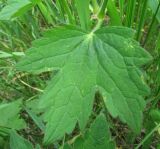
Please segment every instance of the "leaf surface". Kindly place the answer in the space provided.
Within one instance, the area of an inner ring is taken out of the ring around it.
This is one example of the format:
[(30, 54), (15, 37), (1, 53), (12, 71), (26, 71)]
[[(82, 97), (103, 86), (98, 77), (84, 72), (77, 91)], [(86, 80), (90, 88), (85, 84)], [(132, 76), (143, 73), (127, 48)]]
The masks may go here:
[(66, 133), (71, 133), (78, 121), (80, 129), (84, 129), (92, 109), (95, 92), (98, 90), (102, 93), (105, 104), (112, 116), (116, 117), (118, 116), (122, 121), (127, 123), (137, 134), (141, 130), (142, 117), (142, 113), (145, 106), (144, 96), (148, 94), (149, 90), (145, 83), (144, 84), (143, 76), (139, 68), (146, 63), (151, 60), (151, 56), (133, 40), (134, 32), (130, 29), (122, 27), (106, 27), (90, 33), (84, 31), (76, 27), (70, 26), (63, 26), (50, 30), (44, 34), (44, 37), (33, 42), (33, 47), (27, 51), (26, 55), (21, 62), (17, 64), (17, 69), (32, 72), (41, 72), (50, 69), (58, 70), (57, 75), (51, 80), (42, 96), (39, 104), (41, 108), (45, 109), (44, 118), (47, 123), (46, 128), (44, 141), (47, 143), (51, 143), (51, 142), (61, 138)]

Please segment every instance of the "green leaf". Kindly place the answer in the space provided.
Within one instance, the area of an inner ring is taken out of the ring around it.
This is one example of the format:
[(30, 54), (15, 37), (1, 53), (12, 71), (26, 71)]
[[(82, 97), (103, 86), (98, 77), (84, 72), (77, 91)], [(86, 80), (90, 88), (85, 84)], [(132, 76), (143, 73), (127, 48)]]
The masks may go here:
[(17, 131), (12, 130), (10, 134), (10, 149), (33, 149), (33, 147), (31, 143), (27, 140), (22, 137), (15, 132)]
[[(149, 0), (148, 3), (149, 6), (154, 14), (155, 14), (156, 11), (159, 3), (159, 0)], [(160, 8), (159, 10), (156, 17), (159, 23), (160, 21)]]
[(14, 17), (20, 16), (20, 15), (24, 13), (31, 8), (32, 8), (33, 4), (30, 0), (9, 0), (8, 3), (8, 5), (7, 5), (1, 10), (0, 15), (0, 20), (9, 20), (13, 18)]
[(118, 11), (117, 7), (116, 9), (115, 1), (113, 0), (108, 0), (107, 7), (108, 12), (110, 19), (110, 24), (113, 26), (121, 26), (122, 24), (120, 14)]
[(24, 120), (19, 118), (19, 113), (21, 109), (21, 101), (19, 100), (17, 101), (9, 103), (1, 104), (0, 105), (0, 127), (9, 128), (15, 129), (17, 130), (21, 129), (25, 127), (25, 124)]
[(90, 18), (89, 6), (90, 0), (75, 0), (75, 4), (77, 9), (80, 21), (80, 23), (82, 28), (88, 30), (90, 26), (90, 21), (89, 16)]
[(153, 121), (160, 122), (160, 110), (156, 109), (152, 109), (150, 112), (150, 115)]
[(75, 142), (73, 146), (74, 149), (115, 149), (115, 145), (113, 141), (112, 142), (111, 137), (107, 121), (106, 120), (104, 115), (102, 114), (100, 115), (99, 115), (91, 126), (91, 127), (83, 137), (78, 138)]
[(44, 71), (48, 69), (53, 69), (58, 70), (57, 74), (49, 83), (40, 101), (39, 106), (45, 110), (44, 119), (47, 122), (44, 139), (45, 143), (51, 143), (51, 142), (61, 138), (66, 133), (71, 133), (78, 121), (80, 129), (84, 129), (92, 109), (95, 92), (98, 90), (102, 93), (105, 104), (112, 116), (116, 117), (118, 116), (122, 121), (127, 123), (136, 133), (140, 132), (142, 120), (142, 114), (145, 104), (143, 97), (149, 93), (149, 89), (144, 82), (143, 75), (138, 67), (140, 67), (151, 60), (151, 56), (133, 40), (134, 32), (130, 29), (122, 27), (106, 27), (90, 33), (84, 31), (78, 28), (70, 26), (63, 26), (50, 30), (44, 34), (44, 37), (33, 42), (33, 47), (26, 52), (26, 57), (23, 58), (21, 62), (17, 64), (17, 69), (31, 72)]

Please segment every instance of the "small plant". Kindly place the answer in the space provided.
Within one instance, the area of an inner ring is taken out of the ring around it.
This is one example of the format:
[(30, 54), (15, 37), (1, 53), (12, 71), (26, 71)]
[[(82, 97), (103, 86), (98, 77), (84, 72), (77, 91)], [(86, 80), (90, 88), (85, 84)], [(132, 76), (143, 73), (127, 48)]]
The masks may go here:
[[(9, 59), (13, 64), (11, 68), (4, 71), (3, 75), (11, 74), (7, 81), (2, 78), (2, 84), (6, 84), (11, 88), (18, 92), (15, 97), (24, 98), (7, 103), (1, 103), (0, 108), (0, 112), (3, 111), (3, 119), (0, 130), (0, 135), (3, 141), (3, 147), (14, 149), (52, 148), (95, 149), (114, 149), (119, 146), (124, 146), (124, 148), (149, 148), (154, 133), (160, 128), (159, 94), (159, 87), (160, 83), (159, 78), (159, 51), (160, 47), (159, 42), (159, 33), (153, 37), (156, 42), (152, 43), (152, 33), (157, 26), (159, 19), (159, 12), (160, 2), (154, 2), (143, 0), (139, 1), (133, 0), (126, 2), (123, 0), (63, 0), (48, 1), (34, 0), (10, 0), (4, 1), (0, 15), (2, 29), (8, 34), (2, 33), (1, 38), (9, 40), (11, 44), (1, 45), (7, 49), (0, 53), (0, 56), (6, 63)], [(3, 24), (14, 23), (18, 26), (16, 31), (10, 28), (6, 29)], [(142, 31), (147, 19), (149, 20), (148, 28), (146, 35)], [(145, 50), (147, 46), (155, 47), (156, 50), (152, 52)], [(123, 138), (118, 138), (117, 134), (124, 137), (125, 143), (119, 143)], [(41, 136), (33, 137), (31, 134), (38, 134)], [(47, 31), (39, 33), (39, 31), (46, 30), (47, 27)], [(137, 136), (143, 139), (138, 141)], [(147, 13), (152, 17), (147, 18)], [(15, 85), (10, 84), (10, 79)], [(29, 127), (30, 134), (26, 131)], [(28, 51), (24, 52), (21, 47)], [(125, 134), (120, 135), (124, 130)], [(14, 49), (11, 53), (9, 49)], [(154, 140), (159, 140), (156, 136)], [(3, 66), (8, 64), (2, 63)], [(145, 132), (141, 131), (145, 128)]]

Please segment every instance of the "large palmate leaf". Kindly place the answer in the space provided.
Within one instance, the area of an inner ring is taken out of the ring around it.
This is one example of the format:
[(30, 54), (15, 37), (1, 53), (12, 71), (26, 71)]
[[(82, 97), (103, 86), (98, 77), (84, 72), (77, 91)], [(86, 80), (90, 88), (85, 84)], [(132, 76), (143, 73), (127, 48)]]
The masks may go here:
[(32, 7), (34, 4), (35, 3), (31, 2), (31, 0), (8, 0), (8, 5), (7, 5), (1, 10), (0, 15), (0, 20), (8, 20), (14, 17), (18, 16), (22, 14)]
[(83, 137), (78, 138), (75, 142), (73, 146), (73, 149), (115, 149), (115, 145), (113, 141), (112, 142), (111, 138), (107, 121), (105, 120), (105, 116), (101, 114), (102, 115), (99, 115), (91, 126), (91, 127)]
[(62, 137), (66, 133), (70, 133), (73, 129), (78, 121), (80, 127), (82, 130), (85, 126), (92, 109), (95, 92), (100, 91), (103, 95), (104, 102), (109, 111), (114, 117), (118, 117), (129, 125), (135, 132), (139, 132), (141, 128), (142, 116), (142, 112), (145, 106), (145, 102), (142, 97), (147, 94), (149, 90), (145, 84), (139, 67), (151, 60), (151, 56), (132, 39), (134, 34), (134, 32), (130, 29), (122, 27), (106, 27), (90, 33), (84, 31), (75, 27), (69, 26), (54, 28), (45, 33), (43, 38), (33, 42), (33, 47), (27, 51), (26, 56), (17, 66), (18, 69), (30, 72), (39, 72), (51, 69), (58, 70), (58, 74), (51, 80), (40, 101), (40, 107), (45, 109), (44, 118), (47, 123), (45, 133), (44, 141), (47, 143), (54, 141)]

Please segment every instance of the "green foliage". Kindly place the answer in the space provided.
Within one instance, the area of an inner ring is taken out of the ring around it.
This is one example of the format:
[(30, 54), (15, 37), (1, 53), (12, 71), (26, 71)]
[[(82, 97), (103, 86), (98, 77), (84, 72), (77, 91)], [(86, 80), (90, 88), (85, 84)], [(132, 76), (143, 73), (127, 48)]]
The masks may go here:
[(77, 8), (78, 13), (81, 25), (81, 26), (83, 29), (87, 29), (88, 30), (90, 26), (90, 20), (89, 16), (90, 18), (89, 6), (90, 0), (81, 1), (79, 0), (75, 0), (75, 4)]
[(10, 139), (10, 149), (33, 149), (33, 147), (31, 143), (22, 137), (20, 136), (13, 130), (12, 132), (11, 130)]
[(121, 17), (120, 16), (120, 12), (119, 14), (117, 7), (116, 9), (115, 1), (111, 0), (108, 0), (108, 4), (107, 7), (108, 11), (111, 21), (110, 23), (112, 24), (110, 25), (117, 26), (115, 25), (120, 26), (122, 25)]
[(16, 17), (22, 14), (23, 13), (24, 13), (33, 6), (33, 3), (29, 0), (22, 0), (24, 1), (20, 0), (9, 0), (8, 3), (8, 5), (7, 5), (1, 10), (0, 15), (0, 20), (9, 20), (13, 18), (14, 17)]
[(33, 43), (33, 47), (25, 54), (27, 54), (17, 66), (17, 69), (30, 72), (51, 69), (55, 69), (59, 71), (49, 84), (44, 94), (41, 98), (40, 107), (46, 109), (44, 117), (47, 122), (45, 138), (45, 143), (51, 143), (51, 142), (61, 138), (66, 133), (71, 133), (77, 121), (78, 121), (81, 129), (83, 129), (86, 124), (93, 105), (94, 94), (98, 90), (102, 93), (105, 104), (111, 114), (115, 117), (119, 116), (121, 120), (125, 122), (137, 133), (141, 130), (142, 114), (145, 104), (145, 103), (142, 97), (148, 93), (148, 89), (144, 82), (141, 80), (142, 74), (138, 68), (149, 61), (152, 57), (146, 52), (132, 39), (133, 35), (133, 31), (127, 28), (119, 27), (108, 27), (100, 29), (95, 32), (87, 33), (82, 30), (75, 27), (68, 26), (64, 26), (46, 32), (43, 38)]
[(160, 94), (160, 63), (159, 59), (160, 55), (160, 44), (159, 22), (160, 2), (157, 0), (130, 0), (128, 1), (122, 0), (36, 0), (1, 0), (0, 5), (0, 103), (0, 148), (7, 149), (34, 149), (49, 149), (53, 148), (60, 149), (92, 149), (135, 148), (147, 149), (151, 147), (158, 147), (160, 126), (160, 102), (159, 98)]
[(96, 118), (96, 119), (91, 126), (91, 127), (86, 133), (84, 136), (78, 138), (73, 145), (73, 148), (76, 149), (83, 149), (81, 148), (90, 149), (103, 149), (107, 148), (111, 149), (115, 149), (115, 145), (112, 140), (110, 135), (109, 128), (109, 127), (106, 120), (105, 121), (105, 116), (101, 114)]
[(160, 110), (154, 109), (152, 111), (151, 109), (150, 115), (153, 121), (160, 123)]
[(20, 118), (19, 113), (21, 109), (21, 107), (20, 107), (22, 103), (21, 102), (19, 99), (18, 101), (16, 101), (9, 103), (1, 103), (0, 106), (0, 127), (5, 128), (14, 129), (18, 130), (23, 128), (25, 127), (25, 123), (23, 119)]
[[(148, 4), (151, 9), (153, 13), (155, 13), (158, 6), (159, 2), (158, 0), (149, 0)], [(160, 22), (160, 8), (156, 16), (158, 21)]]

